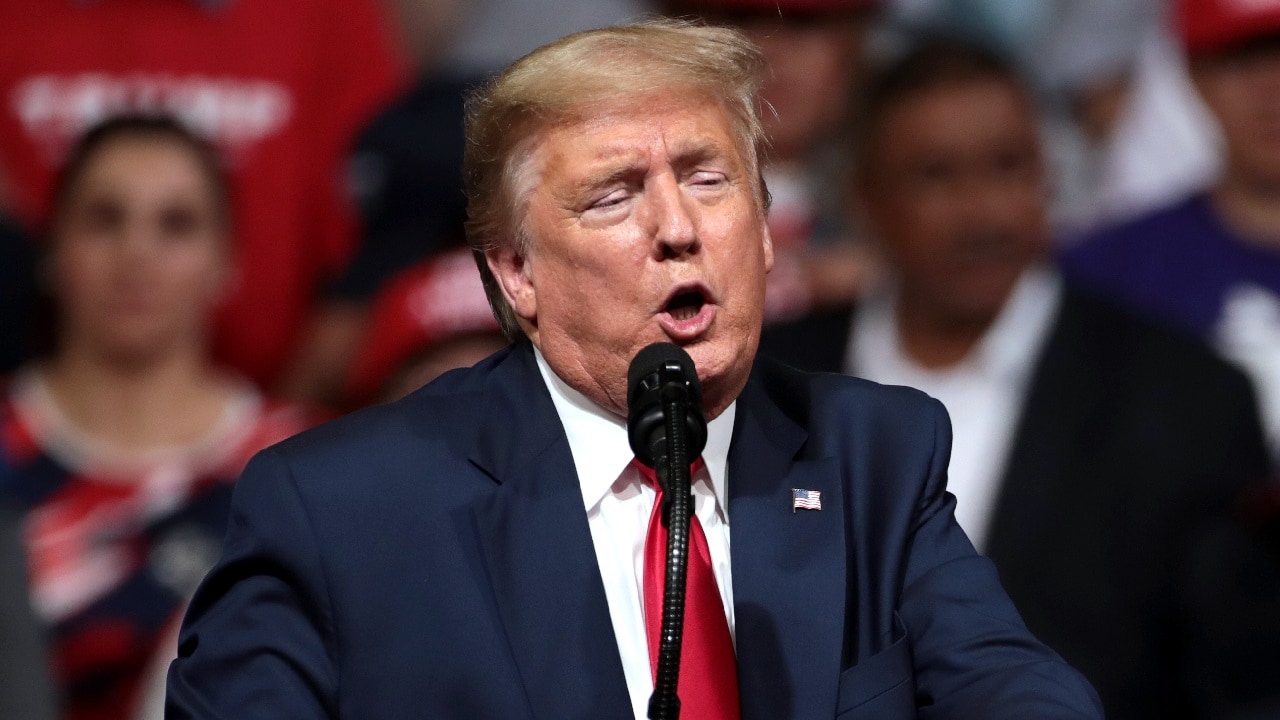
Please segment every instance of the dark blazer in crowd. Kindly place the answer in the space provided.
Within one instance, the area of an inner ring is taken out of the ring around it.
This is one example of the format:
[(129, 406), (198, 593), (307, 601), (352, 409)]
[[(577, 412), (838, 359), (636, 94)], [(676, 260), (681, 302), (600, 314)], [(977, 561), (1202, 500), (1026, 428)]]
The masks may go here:
[(31, 608), (26, 581), (26, 554), (21, 541), (19, 514), (0, 502), (0, 719), (51, 720), (55, 717), (55, 703), (43, 635)]
[[(1110, 719), (1230, 717), (1280, 691), (1280, 605), (1273, 589), (1251, 588), (1235, 573), (1249, 567), (1274, 574), (1274, 566), (1228, 517), (1245, 487), (1266, 477), (1267, 459), (1251, 388), (1245, 378), (1196, 341), (1160, 328), (1068, 286), (1053, 326), (1033, 372), (1002, 478), (985, 552), (997, 565), (1002, 583), (1033, 633), (1084, 673), (1098, 689)], [(854, 307), (841, 307), (765, 331), (760, 353), (806, 370), (842, 372), (849, 346)], [(1249, 629), (1233, 624), (1231, 617), (1270, 617), (1269, 624)]]
[[(448, 374), (404, 400), (344, 418), (268, 450), (251, 463), (237, 488), (224, 555), (193, 601), (169, 676), (169, 718), (286, 717), (631, 719), (632, 709), (569, 444), (530, 347), (521, 343), (469, 369)], [(1080, 676), (1029, 635), (1001, 588), (991, 562), (976, 554), (953, 518), (953, 500), (943, 489), (951, 433), (943, 408), (916, 392), (841, 377), (806, 375), (770, 364), (758, 366), (739, 399), (727, 472), (739, 682), (744, 720), (891, 719), (920, 718), (1098, 718), (1097, 698)], [(821, 491), (821, 510), (793, 510), (792, 488)]]

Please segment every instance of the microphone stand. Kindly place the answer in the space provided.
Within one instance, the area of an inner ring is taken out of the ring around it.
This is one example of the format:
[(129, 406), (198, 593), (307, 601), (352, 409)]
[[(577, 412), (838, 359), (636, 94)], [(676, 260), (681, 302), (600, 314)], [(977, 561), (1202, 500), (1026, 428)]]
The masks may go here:
[(670, 384), (663, 388), (661, 396), (668, 452), (656, 460), (655, 468), (663, 494), (663, 519), (668, 531), (662, 622), (654, 691), (650, 699), (648, 713), (649, 720), (679, 720), (680, 702), (677, 694), (685, 603), (685, 594), (688, 566), (690, 516), (692, 508), (688, 428), (685, 420), (689, 407), (689, 399), (686, 387)]

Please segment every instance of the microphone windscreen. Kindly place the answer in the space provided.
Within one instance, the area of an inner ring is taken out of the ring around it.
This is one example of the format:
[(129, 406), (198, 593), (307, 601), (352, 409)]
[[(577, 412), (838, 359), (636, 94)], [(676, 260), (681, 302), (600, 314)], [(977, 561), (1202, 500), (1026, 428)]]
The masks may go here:
[(686, 393), (687, 405), (685, 409), (684, 425), (689, 431), (685, 437), (691, 457), (697, 457), (705, 446), (707, 436), (706, 423), (702, 413), (702, 389), (693, 361), (684, 350), (671, 343), (656, 343), (642, 349), (633, 359), (628, 372), (628, 411), (627, 426), (630, 445), (638, 460), (646, 466), (653, 467), (656, 455), (655, 444), (665, 438), (665, 411), (663, 407), (663, 396), (667, 390), (677, 388)]
[(690, 387), (692, 399), (696, 406), (701, 406), (701, 386), (694, 363), (688, 353), (675, 344), (667, 342), (658, 342), (645, 347), (636, 354), (629, 367), (628, 376), (628, 404), (634, 403), (642, 381), (646, 377), (670, 365), (678, 365), (681, 369), (683, 377)]

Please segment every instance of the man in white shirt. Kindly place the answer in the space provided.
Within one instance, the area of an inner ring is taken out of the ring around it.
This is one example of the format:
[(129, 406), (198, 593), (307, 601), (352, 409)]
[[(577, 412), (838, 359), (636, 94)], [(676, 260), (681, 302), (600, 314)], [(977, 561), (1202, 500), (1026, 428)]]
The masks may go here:
[(734, 31), (665, 21), (575, 34), (521, 59), (471, 100), (468, 127), (469, 236), (496, 316), (513, 345), (471, 368), (447, 374), (403, 400), (339, 420), (266, 451), (250, 463), (238, 487), (223, 557), (192, 602), (169, 678), (168, 715), (177, 718), (640, 718), (647, 714), (660, 612), (650, 611), (655, 494), (633, 462), (627, 441), (628, 365), (640, 350), (657, 341), (676, 343), (696, 362), (710, 438), (693, 481), (688, 600), (678, 690), (688, 720), (810, 718), (1098, 718), (1097, 699), (1082, 678), (1025, 630), (988, 561), (978, 555), (955, 523), (945, 483), (950, 428), (940, 406), (919, 393), (846, 378), (813, 376), (754, 361), (772, 252), (759, 159), (765, 146), (757, 91), (766, 70), (758, 50)]
[(1267, 471), (1261, 432), (1247, 381), (1197, 342), (1138, 319), (1063, 282), (1051, 265), (1044, 166), (1032, 101), (1015, 69), (1002, 59), (961, 43), (927, 41), (886, 68), (872, 82), (859, 126), (855, 199), (895, 275), (886, 293), (767, 332), (760, 351), (806, 370), (827, 370), (921, 389), (943, 401), (955, 425), (949, 488), (957, 498), (956, 519), (979, 548), (996, 562), (1003, 583), (1034, 632), (1082, 670), (1098, 688), (1110, 718), (1201, 717), (1224, 707), (1243, 707), (1274, 692), (1278, 637), (1224, 628), (1224, 621), (1275, 602), (1266, 592), (1253, 597), (1231, 578), (1259, 558), (1249, 541), (1222, 543), (1247, 532), (1228, 515), (1228, 506)]

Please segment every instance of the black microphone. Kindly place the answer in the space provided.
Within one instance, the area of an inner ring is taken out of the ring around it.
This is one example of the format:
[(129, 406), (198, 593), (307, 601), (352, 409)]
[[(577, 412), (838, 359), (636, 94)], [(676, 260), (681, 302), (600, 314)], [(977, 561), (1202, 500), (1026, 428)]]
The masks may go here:
[(662, 460), (669, 454), (666, 424), (664, 420), (664, 406), (672, 401), (681, 402), (686, 407), (682, 424), (687, 430), (688, 455), (690, 460), (697, 458), (705, 447), (707, 436), (706, 422), (702, 412), (702, 388), (693, 362), (688, 353), (674, 343), (652, 343), (639, 351), (628, 368), (628, 432), (631, 449), (641, 463), (656, 470), (662, 475)]
[(680, 713), (680, 701), (677, 694), (688, 565), (688, 541), (692, 502), (690, 490), (690, 462), (701, 454), (707, 439), (707, 427), (702, 412), (702, 390), (692, 360), (684, 350), (671, 343), (656, 343), (643, 348), (633, 359), (628, 371), (628, 436), (633, 453), (642, 464), (654, 468), (663, 492), (662, 519), (668, 530), (661, 631), (654, 688), (648, 707), (649, 720), (678, 720)]

